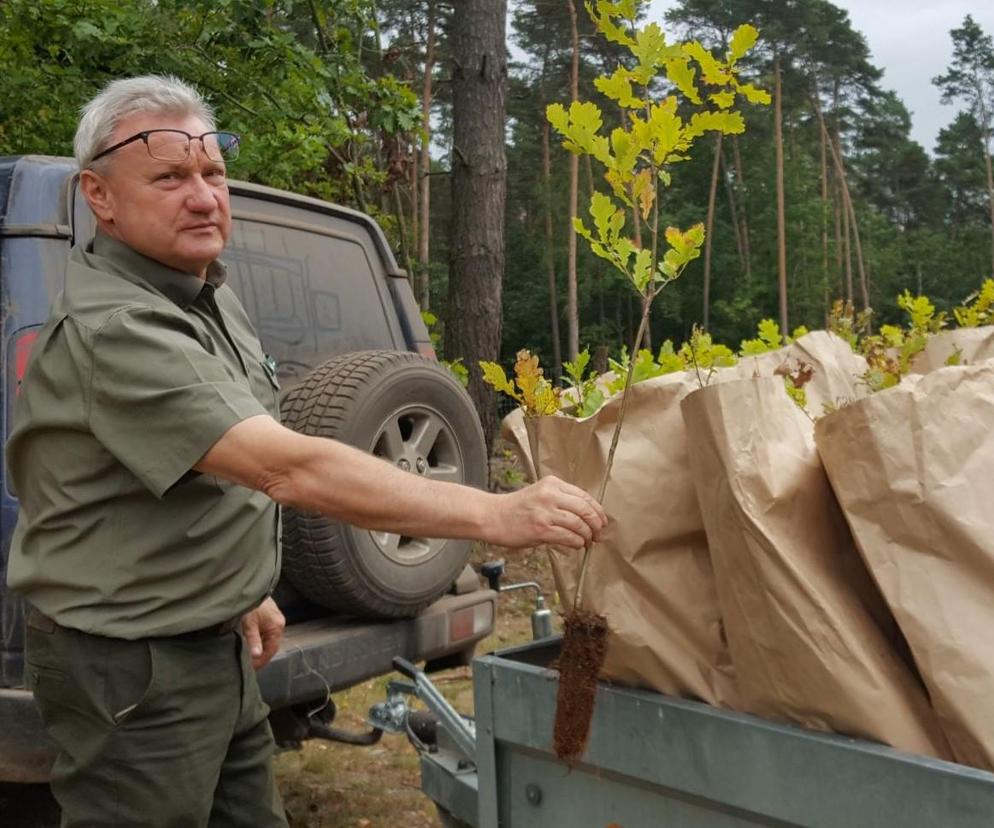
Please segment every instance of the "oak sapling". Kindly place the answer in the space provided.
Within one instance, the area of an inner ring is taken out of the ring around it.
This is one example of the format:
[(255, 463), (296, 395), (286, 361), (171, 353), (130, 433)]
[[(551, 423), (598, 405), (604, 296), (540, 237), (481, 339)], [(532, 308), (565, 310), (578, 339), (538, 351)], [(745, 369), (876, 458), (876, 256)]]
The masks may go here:
[[(640, 0), (596, 0), (585, 5), (599, 33), (628, 50), (632, 61), (595, 80), (595, 87), (622, 110), (622, 125), (603, 135), (603, 115), (596, 103), (575, 101), (568, 108), (556, 103), (547, 108), (548, 121), (563, 138), (563, 146), (573, 154), (590, 156), (604, 167), (610, 194), (593, 191), (589, 204), (590, 228), (577, 216), (573, 229), (587, 241), (592, 251), (626, 276), (642, 299), (642, 311), (624, 381), (618, 415), (597, 500), (603, 502), (653, 301), (666, 285), (678, 278), (691, 261), (699, 256), (704, 238), (703, 223), (684, 231), (670, 226), (663, 232), (668, 249), (660, 257), (660, 187), (670, 184), (670, 166), (686, 159), (695, 140), (710, 131), (727, 134), (743, 133), (745, 124), (741, 113), (732, 109), (739, 95), (752, 102), (768, 104), (769, 94), (739, 80), (737, 63), (755, 44), (759, 32), (748, 24), (735, 30), (724, 58), (717, 58), (697, 41), (669, 44), (659, 24), (638, 25)], [(570, 762), (578, 760), (586, 745), (596, 683), (606, 650), (607, 624), (605, 617), (583, 610), (584, 586), (590, 558), (589, 544), (580, 563), (575, 592), (566, 613), (564, 650), (561, 657), (554, 744), (557, 756)], [(628, 210), (637, 211), (651, 232), (648, 248), (624, 233)], [(652, 89), (662, 75), (674, 91), (661, 101), (652, 99)], [(681, 107), (697, 107), (685, 121)]]
[(929, 337), (943, 329), (947, 323), (947, 313), (937, 311), (933, 303), (925, 296), (913, 296), (906, 289), (897, 299), (898, 306), (908, 314), (909, 322), (907, 329), (891, 325), (882, 325), (879, 334), (865, 337), (862, 342), (862, 350), (869, 367), (863, 378), (870, 390), (875, 392), (898, 385), (903, 377), (909, 373), (912, 360), (926, 348)]
[(969, 303), (954, 309), (954, 316), (959, 326), (965, 328), (973, 328), (981, 326), (994, 324), (994, 278), (987, 278), (981, 288), (968, 299)]

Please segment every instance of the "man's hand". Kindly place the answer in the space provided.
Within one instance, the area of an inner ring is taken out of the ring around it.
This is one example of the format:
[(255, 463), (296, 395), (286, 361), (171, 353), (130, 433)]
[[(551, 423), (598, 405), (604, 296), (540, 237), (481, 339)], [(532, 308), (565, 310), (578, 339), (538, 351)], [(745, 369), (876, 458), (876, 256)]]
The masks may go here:
[(253, 669), (258, 670), (265, 666), (277, 651), (285, 628), (285, 618), (272, 598), (266, 598), (260, 606), (243, 616), (241, 623), (245, 641), (249, 648)]
[(536, 483), (516, 492), (499, 496), (498, 504), (487, 539), (501, 545), (514, 548), (546, 543), (581, 549), (599, 537), (601, 530), (607, 525), (607, 516), (600, 504), (587, 492), (552, 476), (546, 476)]

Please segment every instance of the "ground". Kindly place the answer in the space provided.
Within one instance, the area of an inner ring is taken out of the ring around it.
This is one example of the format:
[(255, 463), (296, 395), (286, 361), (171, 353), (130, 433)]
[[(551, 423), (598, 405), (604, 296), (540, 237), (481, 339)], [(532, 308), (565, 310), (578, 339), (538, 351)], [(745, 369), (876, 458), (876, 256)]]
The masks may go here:
[[(301, 751), (284, 753), (276, 758), (277, 775), (293, 828), (385, 828), (402, 825), (406, 828), (433, 828), (440, 825), (433, 803), (419, 791), (419, 762), (417, 753), (404, 737), (388, 734), (374, 747), (358, 747), (315, 741), (307, 742)], [(495, 632), (481, 643), (478, 652), (486, 652), (531, 640), (530, 616), (534, 605), (534, 590), (521, 590), (501, 596)], [(554, 591), (548, 559), (544, 550), (510, 551), (485, 547), (474, 552), (473, 566), (501, 556), (507, 562), (504, 584), (538, 580), (551, 606)], [(385, 699), (385, 687), (397, 674), (372, 680), (334, 697), (338, 707), (337, 726), (362, 731), (369, 706)], [(433, 675), (433, 681), (459, 711), (470, 715), (473, 703), (470, 668), (458, 668)]]

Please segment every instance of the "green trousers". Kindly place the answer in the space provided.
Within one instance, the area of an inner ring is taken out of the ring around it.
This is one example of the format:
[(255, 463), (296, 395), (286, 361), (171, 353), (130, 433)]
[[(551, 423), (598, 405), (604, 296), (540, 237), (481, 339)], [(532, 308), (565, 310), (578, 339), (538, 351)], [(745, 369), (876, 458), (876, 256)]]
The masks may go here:
[(222, 827), (265, 828), (287, 825), (271, 765), (273, 740), (245, 644), (236, 632), (196, 639), (177, 637), (130, 641), (91, 635), (58, 626), (32, 612), (27, 625), (26, 674), (46, 726), (59, 749), (52, 776), (52, 790), (63, 811), (62, 828), (103, 828), (111, 826), (178, 828)]

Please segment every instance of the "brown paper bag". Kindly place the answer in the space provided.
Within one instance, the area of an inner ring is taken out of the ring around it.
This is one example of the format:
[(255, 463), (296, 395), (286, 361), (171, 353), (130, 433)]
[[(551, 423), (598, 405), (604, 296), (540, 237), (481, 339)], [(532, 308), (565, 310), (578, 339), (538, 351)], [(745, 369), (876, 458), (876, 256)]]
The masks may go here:
[(720, 607), (736, 677), (741, 710), (807, 727), (876, 740), (912, 752), (952, 758), (919, 679), (901, 658), (876, 620), (888, 613), (859, 556), (815, 449), (813, 421), (789, 399), (779, 378), (724, 383), (690, 394), (682, 403), (692, 469), (710, 549)]
[(924, 376), (908, 377), (901, 384), (823, 418), (815, 428), (817, 448), (860, 551), (906, 637), (956, 759), (967, 764), (994, 770), (994, 522), (991, 501), (994, 485), (994, 361), (975, 366), (940, 368)]
[[(651, 688), (666, 694), (690, 696), (718, 705), (735, 706), (733, 670), (724, 639), (707, 542), (689, 464), (680, 400), (700, 386), (693, 371), (648, 380), (633, 387), (604, 505), (611, 522), (593, 552), (585, 586), (584, 607), (607, 616), (610, 637), (603, 676), (620, 683)], [(621, 401), (619, 394), (592, 417), (580, 421), (565, 417), (523, 418), (519, 411), (505, 419), (503, 433), (522, 458), (524, 468), (558, 476), (596, 494), (602, 478)], [(770, 376), (787, 357), (800, 357), (815, 365), (816, 375), (808, 394), (815, 406), (849, 394), (853, 376), (865, 370), (865, 365), (841, 339), (816, 331), (781, 351), (743, 360), (736, 367), (717, 371), (711, 383), (757, 375)], [(564, 606), (571, 605), (579, 559), (575, 552), (554, 552), (553, 559), (557, 586)]]
[(925, 374), (947, 365), (948, 360), (958, 354), (959, 364), (964, 365), (980, 364), (994, 357), (994, 327), (990, 326), (943, 331), (928, 338), (925, 349), (912, 360), (909, 369), (912, 374)]
[[(632, 388), (604, 506), (612, 521), (593, 550), (586, 581), (583, 607), (606, 615), (609, 629), (608, 651), (602, 674), (609, 679), (630, 685), (651, 687), (663, 693), (695, 697), (716, 705), (732, 705), (735, 699), (731, 666), (722, 635), (710, 561), (688, 466), (678, 401), (697, 386), (681, 374), (645, 381)], [(599, 489), (620, 404), (620, 396), (608, 402), (595, 416), (579, 421), (564, 417), (533, 418), (524, 422), (534, 448), (529, 452), (539, 474), (554, 474), (594, 493)], [(554, 552), (554, 573), (563, 605), (571, 606), (579, 560), (576, 551)]]

